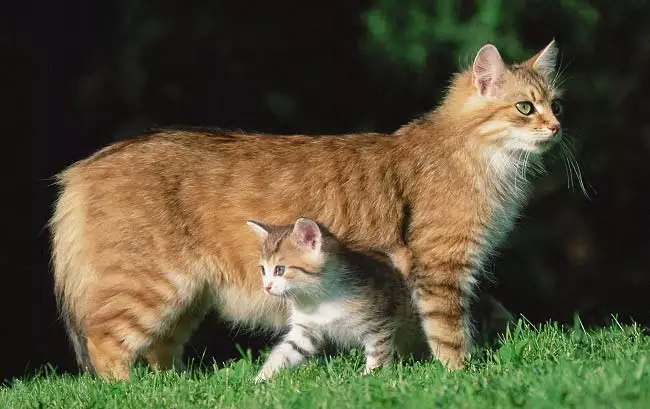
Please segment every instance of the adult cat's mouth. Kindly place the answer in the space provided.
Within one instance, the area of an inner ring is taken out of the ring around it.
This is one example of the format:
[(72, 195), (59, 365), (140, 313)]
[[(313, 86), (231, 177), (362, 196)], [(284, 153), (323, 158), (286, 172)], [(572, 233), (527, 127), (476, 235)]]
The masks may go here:
[(561, 139), (562, 132), (561, 130), (554, 134), (547, 135), (541, 136), (536, 136), (530, 140), (533, 146), (537, 149), (543, 152), (549, 149), (554, 145)]

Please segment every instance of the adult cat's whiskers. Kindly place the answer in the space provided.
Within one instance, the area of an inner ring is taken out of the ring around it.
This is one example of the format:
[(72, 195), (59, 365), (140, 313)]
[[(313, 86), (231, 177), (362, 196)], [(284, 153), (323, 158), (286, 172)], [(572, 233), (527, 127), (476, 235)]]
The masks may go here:
[(568, 185), (572, 190), (574, 185), (573, 180), (573, 173), (575, 175), (581, 190), (586, 198), (591, 199), (586, 189), (579, 164), (575, 154), (573, 151), (574, 147), (566, 132), (560, 143), (560, 145), (565, 163), (565, 167), (568, 171), (568, 178), (569, 180)]
[(524, 156), (524, 159), (522, 169), (521, 178), (525, 180), (527, 175), (528, 170), (527, 167), (530, 154), (530, 153), (531, 152), (527, 151)]
[(520, 151), (516, 163), (515, 167), (514, 188), (516, 192), (519, 192), (522, 188), (517, 186), (518, 179), (525, 184), (526, 180), (527, 170), (526, 168), (529, 155), (529, 152), (524, 151)]
[(567, 181), (567, 187), (571, 190), (573, 190), (573, 183), (572, 168), (569, 164), (566, 153), (565, 152), (566, 147), (565, 149), (563, 142), (560, 145), (562, 156), (561, 154), (563, 164), (564, 164)]

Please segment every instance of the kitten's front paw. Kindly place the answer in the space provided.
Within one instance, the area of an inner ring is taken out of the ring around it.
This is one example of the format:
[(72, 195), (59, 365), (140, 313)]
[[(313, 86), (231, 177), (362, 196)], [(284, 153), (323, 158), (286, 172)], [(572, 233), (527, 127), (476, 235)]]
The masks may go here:
[(372, 373), (377, 367), (370, 367), (366, 366), (362, 373), (362, 376), (368, 375)]
[(254, 379), (254, 383), (260, 383), (265, 381), (271, 378), (272, 376), (272, 372), (262, 370)]

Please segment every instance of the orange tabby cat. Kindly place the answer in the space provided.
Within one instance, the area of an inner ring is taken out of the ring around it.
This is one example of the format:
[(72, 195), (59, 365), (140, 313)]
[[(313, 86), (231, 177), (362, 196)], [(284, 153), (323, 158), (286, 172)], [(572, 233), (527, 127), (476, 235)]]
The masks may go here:
[(215, 307), (221, 315), (242, 325), (283, 326), (287, 318), (287, 306), (281, 298), (270, 299), (259, 290), (257, 241), (244, 222), (252, 218), (283, 226), (302, 215), (322, 222), (350, 248), (396, 249), (405, 244), (413, 255), (408, 276), (431, 352), (450, 368), (462, 367), (470, 345), (469, 301), (476, 279), (488, 254), (504, 239), (526, 197), (526, 163), (535, 162), (560, 136), (560, 125), (553, 112), (557, 95), (552, 75), (557, 49), (553, 42), (523, 64), (506, 65), (495, 47), (487, 44), (477, 53), (472, 68), (455, 75), (442, 104), (434, 111), (390, 134), (362, 134), (316, 137), (168, 130), (113, 144), (62, 172), (59, 177), (61, 191), (52, 220), (55, 290), (80, 363), (104, 377), (126, 378), (133, 360), (142, 355), (155, 368), (169, 368), (180, 359), (183, 345), (208, 309)]

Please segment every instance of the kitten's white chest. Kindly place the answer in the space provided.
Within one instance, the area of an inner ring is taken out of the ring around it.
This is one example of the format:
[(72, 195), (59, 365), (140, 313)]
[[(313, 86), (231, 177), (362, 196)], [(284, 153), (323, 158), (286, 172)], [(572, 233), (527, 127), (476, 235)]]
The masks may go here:
[(292, 319), (296, 322), (298, 322), (310, 325), (323, 326), (331, 325), (345, 318), (346, 312), (343, 303), (334, 301), (326, 301), (314, 306), (297, 308), (294, 305)]

